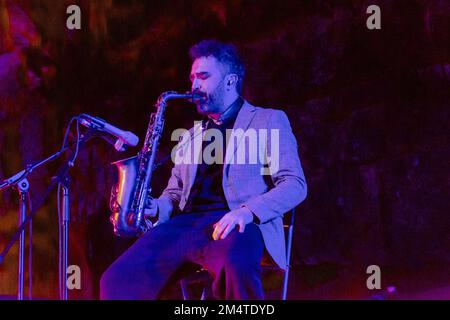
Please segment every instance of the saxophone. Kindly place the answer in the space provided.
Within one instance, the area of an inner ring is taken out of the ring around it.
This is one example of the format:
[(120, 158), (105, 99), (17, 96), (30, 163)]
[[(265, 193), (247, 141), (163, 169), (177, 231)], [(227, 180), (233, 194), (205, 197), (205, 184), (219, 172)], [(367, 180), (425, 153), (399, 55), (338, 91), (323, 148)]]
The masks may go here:
[(157, 101), (156, 108), (156, 113), (151, 113), (145, 140), (142, 149), (136, 156), (118, 161), (113, 163), (118, 170), (119, 182), (112, 188), (110, 200), (110, 207), (111, 213), (110, 220), (113, 225), (115, 234), (122, 237), (131, 237), (141, 235), (153, 227), (152, 222), (144, 217), (144, 212), (148, 199), (151, 199), (151, 179), (155, 164), (156, 155), (160, 138), (162, 136), (164, 124), (164, 114), (168, 101), (175, 99), (187, 99), (192, 102), (196, 99), (202, 99), (202, 97), (195, 93), (179, 93), (172, 91), (162, 93)]

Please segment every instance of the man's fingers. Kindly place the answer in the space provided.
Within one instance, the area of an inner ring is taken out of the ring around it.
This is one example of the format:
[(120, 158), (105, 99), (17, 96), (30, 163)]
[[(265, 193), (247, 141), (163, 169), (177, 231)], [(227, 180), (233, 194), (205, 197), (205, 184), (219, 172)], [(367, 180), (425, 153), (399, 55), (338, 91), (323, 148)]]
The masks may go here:
[(216, 224), (215, 229), (213, 233), (213, 239), (216, 240), (223, 239), (223, 234), (225, 231), (230, 225), (230, 224), (234, 225), (233, 222), (229, 221), (225, 219), (226, 220), (221, 220), (217, 223)]
[(221, 225), (224, 224), (225, 221), (223, 217), (220, 219), (220, 220), (213, 224), (213, 227), (216, 228), (216, 227)]
[(244, 222), (248, 220), (244, 213), (238, 211), (234, 212), (232, 211), (222, 217), (218, 222), (213, 225), (214, 229), (213, 234), (213, 239), (216, 240), (221, 239), (225, 239), (230, 232), (238, 225), (240, 233), (244, 233), (246, 224), (250, 222)]
[(240, 221), (239, 224), (239, 232), (242, 233), (244, 232), (245, 228), (245, 223), (242, 221)]
[(214, 228), (213, 232), (212, 237), (214, 240), (218, 240), (219, 239), (218, 235), (219, 231), (221, 234), (221, 226), (223, 222), (223, 218), (217, 222), (213, 224), (213, 228)]
[(223, 232), (220, 238), (221, 239), (225, 239), (230, 232), (235, 228), (236, 225), (233, 221), (232, 223), (228, 224), (224, 231)]
[(158, 213), (158, 206), (156, 202), (152, 202), (151, 206), (149, 207), (144, 207), (144, 215), (147, 215), (151, 217), (156, 217)]
[(212, 236), (214, 240), (224, 239), (228, 234), (228, 233), (232, 231), (236, 225), (236, 223), (232, 217), (233, 216), (231, 216), (227, 214), (221, 218), (218, 222), (213, 225), (214, 229), (213, 234)]
[(155, 205), (155, 201), (153, 201), (153, 198), (147, 198), (146, 201), (146, 207), (151, 208), (153, 208)]
[(212, 236), (214, 240), (218, 240), (220, 238), (220, 234), (221, 234), (223, 230), (223, 226), (222, 228), (217, 222), (214, 226), (214, 230)]

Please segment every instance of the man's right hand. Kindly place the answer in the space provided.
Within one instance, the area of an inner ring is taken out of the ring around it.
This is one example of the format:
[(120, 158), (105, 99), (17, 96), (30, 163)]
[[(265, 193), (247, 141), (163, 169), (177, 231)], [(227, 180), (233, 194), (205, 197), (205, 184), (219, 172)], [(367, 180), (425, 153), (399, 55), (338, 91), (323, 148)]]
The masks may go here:
[(158, 207), (157, 203), (154, 198), (148, 197), (146, 203), (145, 210), (144, 208), (144, 213), (145, 217), (150, 218), (155, 218), (158, 214)]

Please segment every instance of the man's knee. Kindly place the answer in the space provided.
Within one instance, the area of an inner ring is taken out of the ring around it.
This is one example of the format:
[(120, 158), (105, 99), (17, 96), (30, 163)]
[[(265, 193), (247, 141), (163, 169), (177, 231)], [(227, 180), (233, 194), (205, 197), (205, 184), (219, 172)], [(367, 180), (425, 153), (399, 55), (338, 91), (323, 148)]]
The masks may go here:
[[(228, 241), (228, 243), (225, 247), (223, 254), (224, 259), (223, 262), (224, 266), (231, 270), (259, 270), (264, 251), (264, 243), (259, 229), (255, 226), (248, 226), (245, 231), (250, 233), (248, 234), (242, 234), (237, 232), (237, 230), (233, 231), (224, 241)], [(252, 231), (251, 227), (255, 227)]]

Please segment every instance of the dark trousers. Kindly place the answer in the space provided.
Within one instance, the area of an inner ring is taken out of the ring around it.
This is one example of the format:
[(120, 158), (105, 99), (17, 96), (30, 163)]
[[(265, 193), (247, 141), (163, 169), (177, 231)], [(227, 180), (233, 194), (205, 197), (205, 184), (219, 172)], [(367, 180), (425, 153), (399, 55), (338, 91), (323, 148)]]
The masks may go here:
[(110, 266), (102, 276), (100, 284), (100, 299), (157, 299), (161, 291), (176, 272), (187, 263), (193, 263), (198, 264), (207, 269), (214, 279), (212, 288), (214, 296), (219, 299), (264, 299), (261, 277), (261, 261), (264, 250), (264, 243), (260, 230), (256, 225), (251, 223), (246, 226), (244, 233), (239, 233), (237, 228), (230, 232), (224, 240), (212, 240), (213, 226), (227, 212), (221, 211), (215, 212), (182, 214), (174, 217), (167, 222), (150, 230), (139, 239), (121, 256)]

